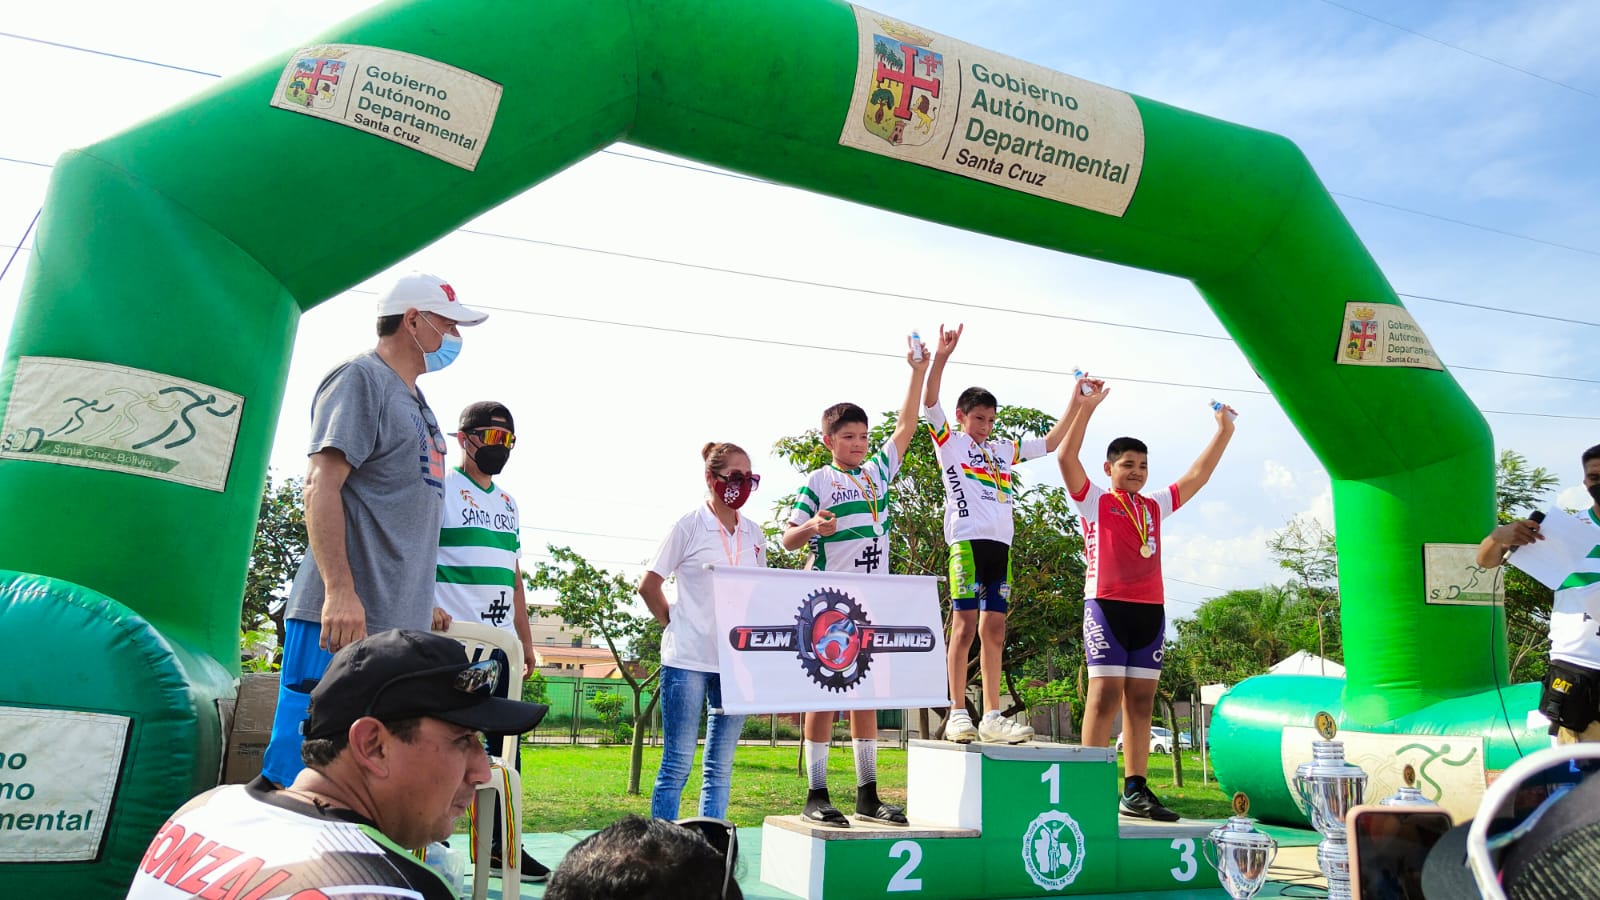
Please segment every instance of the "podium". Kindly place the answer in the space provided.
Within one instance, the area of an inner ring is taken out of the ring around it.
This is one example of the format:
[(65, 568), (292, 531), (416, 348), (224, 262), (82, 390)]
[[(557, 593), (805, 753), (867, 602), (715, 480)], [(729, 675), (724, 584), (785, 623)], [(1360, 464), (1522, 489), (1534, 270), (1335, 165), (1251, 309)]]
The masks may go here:
[(763, 823), (761, 880), (810, 900), (895, 896), (950, 900), (960, 898), (1058, 896), (1078, 894), (1220, 888), (1216, 874), (1201, 856), (1201, 844), (1214, 822), (1159, 823), (1119, 817), (1116, 801), (1121, 782), (1113, 750), (1040, 743), (1009, 745), (918, 740), (910, 743), (907, 762), (909, 827), (874, 826), (854, 821), (848, 830), (817, 826), (797, 816), (771, 816)]

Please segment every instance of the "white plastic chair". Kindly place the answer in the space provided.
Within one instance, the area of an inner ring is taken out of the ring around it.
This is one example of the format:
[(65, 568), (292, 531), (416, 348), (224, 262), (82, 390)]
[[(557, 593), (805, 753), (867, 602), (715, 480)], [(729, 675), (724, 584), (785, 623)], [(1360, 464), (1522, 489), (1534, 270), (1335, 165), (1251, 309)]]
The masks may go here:
[[(498, 751), (490, 754), (491, 772), (489, 781), (477, 787), (472, 813), (475, 835), (472, 900), (486, 900), (491, 869), (489, 864), (494, 798), (499, 794), (500, 808), (504, 811), (501, 877), (503, 898), (521, 898), (520, 872), (522, 820), (522, 788), (515, 761), (520, 747), (520, 735), (506, 735)], [(499, 649), (509, 662), (508, 698), (521, 700), (523, 655), (520, 641), (509, 631), (477, 623), (453, 621), (444, 634), (461, 642), (472, 662), (489, 658), (491, 651)]]

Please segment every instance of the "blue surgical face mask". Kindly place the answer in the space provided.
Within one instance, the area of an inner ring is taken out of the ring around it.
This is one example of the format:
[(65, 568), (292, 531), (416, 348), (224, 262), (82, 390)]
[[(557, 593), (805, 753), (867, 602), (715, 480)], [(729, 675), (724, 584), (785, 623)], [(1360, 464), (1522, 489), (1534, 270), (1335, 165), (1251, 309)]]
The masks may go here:
[[(436, 351), (424, 351), (425, 367), (425, 372), (436, 372), (450, 365), (459, 356), (463, 341), (459, 336), (441, 332), (432, 324), (431, 320), (424, 319), (435, 332), (441, 336), (441, 345)], [(420, 342), (417, 342), (420, 350)]]

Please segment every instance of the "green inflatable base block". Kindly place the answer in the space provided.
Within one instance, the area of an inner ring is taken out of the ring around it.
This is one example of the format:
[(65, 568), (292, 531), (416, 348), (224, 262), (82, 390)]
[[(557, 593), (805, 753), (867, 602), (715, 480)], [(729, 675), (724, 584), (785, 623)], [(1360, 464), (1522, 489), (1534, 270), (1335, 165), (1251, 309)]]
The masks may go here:
[(0, 570), (0, 754), (11, 766), (0, 770), (0, 860), (5, 896), (121, 897), (155, 832), (174, 809), (218, 781), (223, 735), (217, 701), (233, 697), (235, 680), (215, 659), (168, 639), (120, 603), (94, 591), (58, 579)]
[(1312, 758), (1312, 742), (1319, 739), (1313, 725), (1317, 712), (1330, 712), (1340, 726), (1335, 739), (1344, 743), (1347, 760), (1361, 766), (1369, 777), (1365, 802), (1374, 802), (1394, 792), (1403, 782), (1403, 770), (1410, 765), (1424, 794), (1452, 812), (1459, 821), (1472, 817), (1488, 780), (1526, 753), (1548, 746), (1550, 740), (1542, 724), (1529, 728), (1529, 712), (1536, 708), (1541, 687), (1535, 683), (1518, 684), (1439, 702), (1397, 719), (1383, 722), (1360, 722), (1350, 719), (1341, 700), (1346, 684), (1343, 679), (1300, 675), (1263, 675), (1245, 681), (1230, 689), (1215, 709), (1209, 733), (1214, 769), (1226, 792), (1243, 791), (1251, 798), (1251, 814), (1265, 821), (1306, 827), (1307, 818), (1292, 794), (1294, 768)]

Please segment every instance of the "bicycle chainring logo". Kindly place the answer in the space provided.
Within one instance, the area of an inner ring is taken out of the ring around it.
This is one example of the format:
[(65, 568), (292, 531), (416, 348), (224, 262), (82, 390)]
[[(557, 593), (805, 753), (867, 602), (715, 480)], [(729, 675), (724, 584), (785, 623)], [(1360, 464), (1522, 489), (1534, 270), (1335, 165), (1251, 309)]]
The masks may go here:
[(729, 639), (735, 651), (765, 651), (794, 652), (808, 677), (827, 690), (841, 692), (851, 689), (865, 678), (875, 655), (881, 653), (932, 652), (936, 641), (931, 629), (923, 626), (874, 625), (856, 599), (840, 589), (827, 587), (810, 592), (801, 603), (793, 625), (771, 626), (736, 626), (730, 630)]
[(1086, 845), (1081, 829), (1073, 818), (1064, 812), (1049, 810), (1036, 817), (1026, 830), (1022, 844), (1022, 857), (1027, 873), (1036, 885), (1046, 890), (1060, 890), (1071, 884), (1081, 872), (1084, 861)]

